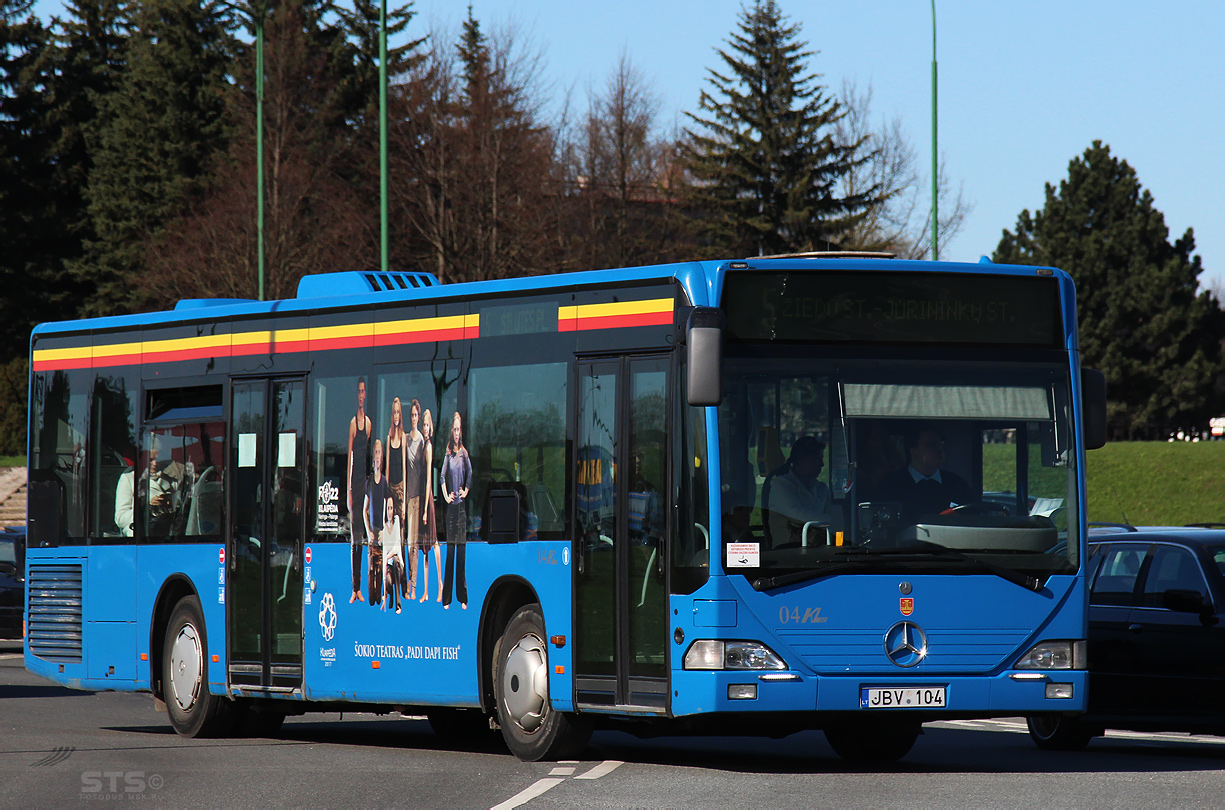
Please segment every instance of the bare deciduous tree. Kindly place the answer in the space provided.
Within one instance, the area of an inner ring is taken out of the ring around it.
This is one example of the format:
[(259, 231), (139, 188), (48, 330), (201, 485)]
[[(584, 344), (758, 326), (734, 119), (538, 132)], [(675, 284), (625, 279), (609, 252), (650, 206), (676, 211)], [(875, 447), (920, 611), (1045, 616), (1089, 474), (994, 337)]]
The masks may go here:
[[(919, 170), (916, 150), (909, 142), (900, 118), (882, 121), (874, 128), (871, 118), (872, 87), (861, 92), (854, 82), (847, 80), (842, 84), (841, 103), (847, 114), (836, 124), (836, 136), (841, 143), (862, 143), (861, 154), (868, 158), (842, 177), (840, 194), (850, 195), (875, 186), (880, 189), (880, 199), (842, 240), (846, 248), (892, 252), (903, 258), (922, 258), (929, 255), (931, 226), (930, 186)], [(966, 200), (960, 188), (953, 199), (948, 179), (941, 164), (938, 183), (940, 208), (939, 235), (941, 243), (951, 240), (960, 230), (973, 205)]]

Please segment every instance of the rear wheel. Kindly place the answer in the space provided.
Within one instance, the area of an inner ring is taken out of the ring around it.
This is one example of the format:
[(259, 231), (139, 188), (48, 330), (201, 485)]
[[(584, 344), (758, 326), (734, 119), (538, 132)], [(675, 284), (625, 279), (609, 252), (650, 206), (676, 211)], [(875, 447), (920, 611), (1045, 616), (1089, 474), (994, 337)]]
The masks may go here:
[(898, 761), (910, 751), (921, 732), (921, 724), (913, 721), (882, 721), (864, 720), (856, 723), (829, 727), (824, 730), (827, 740), (836, 753), (845, 760), (853, 762), (869, 762), (883, 763)]
[(1077, 719), (1055, 715), (1037, 715), (1027, 717), (1027, 725), (1031, 738), (1036, 745), (1044, 750), (1063, 751), (1073, 751), (1084, 750), (1094, 735)]
[(224, 736), (233, 732), (240, 710), (230, 698), (210, 694), (208, 690), (208, 645), (202, 610), (198, 598), (193, 595), (182, 598), (172, 611), (164, 639), (162, 688), (171, 724), (178, 734), (188, 737)]
[(494, 683), (498, 717), (504, 738), (510, 751), (523, 761), (553, 760), (575, 756), (585, 748), (591, 732), (589, 722), (577, 715), (553, 710), (549, 696), (548, 660), (544, 623), (538, 605), (533, 604), (520, 609), (509, 622), (495, 653), (494, 666)]

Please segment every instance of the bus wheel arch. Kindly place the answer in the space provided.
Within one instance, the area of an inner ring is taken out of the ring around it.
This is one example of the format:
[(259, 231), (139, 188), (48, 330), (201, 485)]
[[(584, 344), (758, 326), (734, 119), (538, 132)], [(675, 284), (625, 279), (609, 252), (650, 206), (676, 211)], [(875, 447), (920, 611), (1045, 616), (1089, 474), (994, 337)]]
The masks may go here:
[(180, 601), (188, 597), (199, 598), (196, 590), (186, 575), (179, 573), (168, 577), (162, 586), (156, 598), (151, 616), (149, 642), (149, 677), (150, 689), (155, 697), (160, 700), (165, 700), (165, 686), (163, 682), (163, 669), (164, 641), (172, 613)]
[(496, 697), (493, 676), (495, 652), (509, 622), (520, 609), (530, 604), (539, 604), (540, 600), (531, 584), (519, 576), (504, 576), (495, 581), (488, 590), (482, 609), (478, 637), (478, 681), (481, 709), (489, 715), (496, 714)]
[(209, 690), (209, 650), (203, 609), (197, 595), (191, 594), (180, 599), (171, 611), (166, 625), (162, 646), (163, 695), (171, 725), (179, 735), (189, 737), (206, 737), (225, 736), (233, 732), (241, 714), (239, 705), (225, 696), (212, 694)]
[(505, 741), (512, 754), (524, 761), (556, 760), (577, 756), (585, 747), (593, 729), (587, 717), (557, 710), (552, 707), (549, 688), (547, 636), (540, 604), (534, 603), (519, 609), (509, 622), (495, 651), (493, 671), (497, 715)]

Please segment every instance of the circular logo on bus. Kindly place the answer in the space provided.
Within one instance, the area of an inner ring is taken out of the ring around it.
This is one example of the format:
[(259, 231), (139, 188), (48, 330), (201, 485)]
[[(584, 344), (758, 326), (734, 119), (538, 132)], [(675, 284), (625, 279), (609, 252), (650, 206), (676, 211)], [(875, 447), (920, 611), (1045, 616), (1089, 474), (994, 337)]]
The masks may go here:
[(312, 552), (311, 547), (307, 546), (305, 549), (305, 562), (310, 564), (312, 559)]
[(891, 662), (900, 667), (907, 668), (915, 666), (925, 659), (928, 649), (926, 633), (916, 623), (909, 621), (901, 621), (889, 628), (884, 637), (884, 649)]

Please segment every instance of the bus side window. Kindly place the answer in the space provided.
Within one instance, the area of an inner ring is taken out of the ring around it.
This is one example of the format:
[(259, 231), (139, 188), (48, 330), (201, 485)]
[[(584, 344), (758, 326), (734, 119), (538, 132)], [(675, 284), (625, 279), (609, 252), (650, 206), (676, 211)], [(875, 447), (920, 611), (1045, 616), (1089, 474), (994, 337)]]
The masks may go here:
[(51, 371), (34, 375), (32, 398), (34, 412), (32, 422), (34, 434), (30, 438), (31, 457), (29, 463), (30, 495), (30, 544), (35, 547), (85, 542), (85, 496), (87, 428), (93, 370)]

